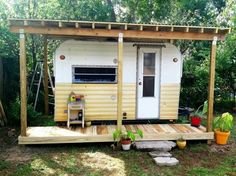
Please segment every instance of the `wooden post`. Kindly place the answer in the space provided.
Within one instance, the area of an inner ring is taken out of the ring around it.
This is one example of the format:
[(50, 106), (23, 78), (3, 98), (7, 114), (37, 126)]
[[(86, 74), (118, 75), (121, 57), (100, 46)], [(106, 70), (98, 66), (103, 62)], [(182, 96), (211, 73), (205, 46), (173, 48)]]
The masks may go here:
[(45, 36), (44, 41), (44, 64), (43, 62), (44, 69), (44, 73), (43, 71), (44, 75), (43, 77), (44, 79), (44, 99), (45, 111), (45, 115), (48, 115), (49, 113), (49, 103), (48, 88), (48, 62), (47, 64), (48, 58), (48, 52), (47, 48), (48, 50), (47, 44), (48, 46), (47, 39)]
[[(214, 94), (215, 72), (215, 63), (216, 53), (216, 49), (217, 37), (214, 37), (214, 40), (212, 42), (211, 55), (210, 60), (209, 77), (209, 88), (208, 93), (209, 91), (208, 98), (208, 107), (207, 124), (207, 132), (211, 132), (212, 131), (212, 127), (213, 111)], [(210, 141), (207, 142), (210, 143)]]
[(118, 44), (118, 75), (117, 95), (117, 129), (121, 130), (122, 128), (122, 105), (123, 107), (122, 98), (122, 92), (123, 80), (123, 76), (122, 71), (123, 73), (123, 33), (119, 33)]
[(19, 38), (20, 46), (20, 84), (21, 108), (21, 136), (26, 136), (27, 120), (27, 87), (26, 70), (26, 59), (25, 42), (25, 37), (24, 30), (22, 29), (19, 30), (20, 36), (20, 40)]

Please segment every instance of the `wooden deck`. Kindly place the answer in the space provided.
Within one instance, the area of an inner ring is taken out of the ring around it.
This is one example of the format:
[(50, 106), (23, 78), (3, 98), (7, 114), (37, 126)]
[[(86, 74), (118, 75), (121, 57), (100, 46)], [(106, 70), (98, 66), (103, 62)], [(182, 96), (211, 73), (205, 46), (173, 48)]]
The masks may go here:
[[(50, 127), (27, 127), (27, 137), (20, 136), (18, 137), (19, 144), (47, 144), (70, 143), (77, 143), (100, 142), (113, 142), (112, 134), (116, 127), (115, 125), (100, 125), (98, 126), (94, 126), (82, 128), (80, 127), (72, 127), (69, 129), (65, 127), (60, 127), (56, 126)], [(176, 140), (181, 137), (187, 140), (201, 140), (214, 139), (214, 132), (206, 132), (205, 127), (201, 126), (199, 128), (193, 127), (188, 124), (141, 124), (139, 125), (123, 125), (122, 128), (124, 130), (129, 130), (134, 131), (138, 128), (142, 130), (144, 134), (144, 138), (138, 138), (137, 141), (158, 140)]]

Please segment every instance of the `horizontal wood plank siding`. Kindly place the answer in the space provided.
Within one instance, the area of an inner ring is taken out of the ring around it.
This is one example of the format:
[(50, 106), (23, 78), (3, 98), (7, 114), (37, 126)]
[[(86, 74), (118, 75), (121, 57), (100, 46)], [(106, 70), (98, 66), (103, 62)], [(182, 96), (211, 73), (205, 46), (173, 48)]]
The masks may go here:
[(178, 118), (178, 114), (179, 98), (180, 88), (180, 84), (163, 84), (161, 85), (160, 98), (160, 119), (176, 119)]
[[(55, 89), (55, 115), (54, 117), (55, 121), (67, 121), (67, 112), (66, 114), (67, 107), (67, 103), (68, 97), (72, 90), (75, 94), (83, 94), (85, 97), (85, 120), (116, 120), (117, 116), (116, 117), (117, 111), (117, 84), (75, 84), (61, 83), (57, 83)], [(123, 112), (127, 112), (127, 119), (135, 119), (136, 94), (136, 84), (123, 84)]]

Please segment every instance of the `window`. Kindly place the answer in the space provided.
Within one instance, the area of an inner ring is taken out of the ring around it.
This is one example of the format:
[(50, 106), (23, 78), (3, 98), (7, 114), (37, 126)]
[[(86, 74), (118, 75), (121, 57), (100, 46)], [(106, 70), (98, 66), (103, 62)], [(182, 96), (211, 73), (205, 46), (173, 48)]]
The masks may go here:
[(73, 83), (116, 83), (117, 81), (117, 69), (116, 67), (108, 66), (72, 66), (73, 72), (73, 80), (72, 78)]
[(155, 53), (144, 53), (143, 60), (143, 97), (154, 97), (155, 95), (155, 67), (156, 57)]

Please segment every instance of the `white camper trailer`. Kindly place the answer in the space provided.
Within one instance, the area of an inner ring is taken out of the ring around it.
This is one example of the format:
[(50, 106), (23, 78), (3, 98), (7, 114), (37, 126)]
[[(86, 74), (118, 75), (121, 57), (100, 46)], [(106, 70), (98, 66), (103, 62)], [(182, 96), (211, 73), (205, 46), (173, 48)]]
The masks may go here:
[[(55, 121), (67, 121), (67, 102), (68, 96), (72, 91), (78, 94), (83, 94), (85, 98), (85, 113), (84, 115), (85, 121), (104, 120), (117, 120), (117, 70), (118, 66), (117, 57), (117, 44), (116, 42), (67, 40), (60, 45), (56, 50), (54, 58), (55, 92)], [(122, 111), (123, 115), (123, 119), (131, 120), (142, 119), (169, 119), (178, 119), (178, 109), (180, 88), (180, 84), (182, 69), (182, 61), (180, 52), (177, 47), (169, 43), (124, 43), (123, 60), (123, 106)]]

